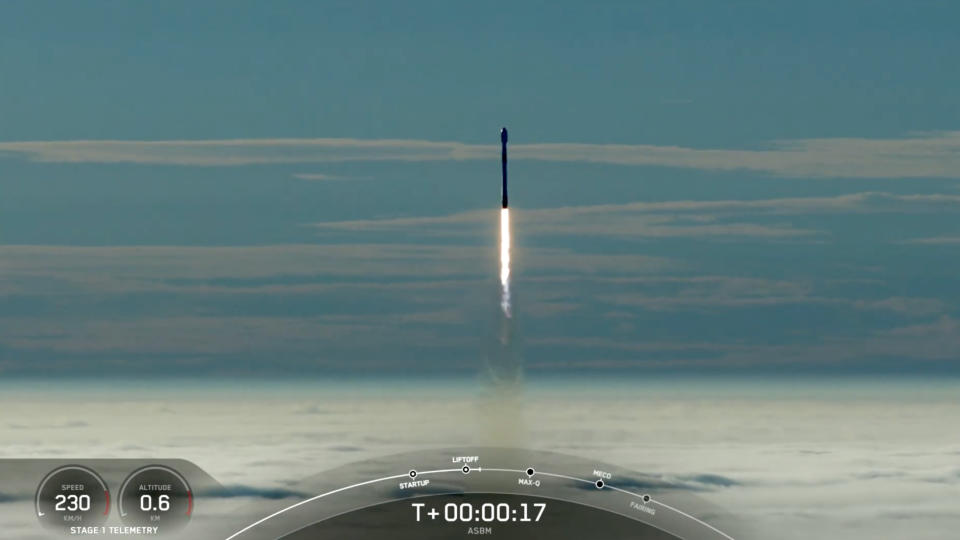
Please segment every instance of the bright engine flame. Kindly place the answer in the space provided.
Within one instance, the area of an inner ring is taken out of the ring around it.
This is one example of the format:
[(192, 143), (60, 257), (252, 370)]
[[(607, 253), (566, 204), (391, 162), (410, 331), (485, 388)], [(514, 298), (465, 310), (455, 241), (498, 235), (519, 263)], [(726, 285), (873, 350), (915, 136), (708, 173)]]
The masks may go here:
[(509, 209), (503, 208), (501, 211), (500, 244), (500, 261), (501, 265), (500, 274), (500, 278), (502, 289), (501, 306), (504, 313), (507, 317), (511, 317), (510, 292), (510, 261), (511, 239)]

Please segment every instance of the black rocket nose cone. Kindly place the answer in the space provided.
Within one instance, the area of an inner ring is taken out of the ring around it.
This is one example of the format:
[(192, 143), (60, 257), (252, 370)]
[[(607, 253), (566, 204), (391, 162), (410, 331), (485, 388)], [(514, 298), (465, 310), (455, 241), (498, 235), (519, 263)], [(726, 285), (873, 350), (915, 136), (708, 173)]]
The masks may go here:
[(508, 133), (506, 127), (502, 127), (500, 132), (501, 136), (501, 142), (505, 144), (508, 140)]

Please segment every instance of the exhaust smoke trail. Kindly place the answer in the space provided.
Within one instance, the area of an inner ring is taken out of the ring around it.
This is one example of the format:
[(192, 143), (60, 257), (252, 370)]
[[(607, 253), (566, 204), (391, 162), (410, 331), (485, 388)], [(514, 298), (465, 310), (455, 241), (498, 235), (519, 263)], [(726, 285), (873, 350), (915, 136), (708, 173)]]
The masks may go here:
[(501, 293), (501, 308), (505, 317), (511, 318), (510, 277), (510, 266), (511, 262), (510, 257), (511, 243), (510, 220), (509, 208), (502, 208), (500, 216), (500, 271)]
[(495, 446), (514, 447), (523, 446), (526, 438), (526, 428), (523, 411), (523, 367), (515, 327), (516, 322), (512, 316), (511, 281), (511, 245), (510, 210), (502, 207), (500, 214), (500, 292), (499, 335), (488, 359), (483, 403), (481, 408), (483, 412), (482, 423), (485, 427), (483, 443)]

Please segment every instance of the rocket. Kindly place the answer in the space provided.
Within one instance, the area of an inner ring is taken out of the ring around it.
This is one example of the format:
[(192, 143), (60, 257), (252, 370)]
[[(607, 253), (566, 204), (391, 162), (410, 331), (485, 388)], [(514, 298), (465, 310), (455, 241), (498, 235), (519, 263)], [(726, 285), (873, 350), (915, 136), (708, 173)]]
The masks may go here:
[(502, 146), (502, 209), (507, 209), (508, 207), (507, 172), (507, 148), (508, 134), (507, 130), (504, 126), (500, 131), (500, 135)]

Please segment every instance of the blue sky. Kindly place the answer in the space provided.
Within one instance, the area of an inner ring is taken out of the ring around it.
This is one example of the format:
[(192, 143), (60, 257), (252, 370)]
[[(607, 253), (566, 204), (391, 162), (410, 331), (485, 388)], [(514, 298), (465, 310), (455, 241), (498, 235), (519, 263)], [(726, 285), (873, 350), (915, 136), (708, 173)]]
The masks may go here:
[(0, 372), (13, 374), (183, 372), (470, 372), (487, 353), (496, 325), (497, 130), (505, 123), (511, 129), (517, 311), (527, 365), (532, 371), (849, 372), (957, 372), (960, 326), (956, 247), (960, 244), (960, 122), (957, 9), (953, 3), (609, 3), (599, 7), (576, 3), (162, 3), (10, 2), (0, 8)]
[(133, 138), (138, 139), (292, 137), (408, 138), (486, 142), (483, 126), (505, 118), (525, 140), (741, 146), (763, 143), (771, 139), (834, 136), (901, 137), (905, 132), (955, 129), (959, 115), (952, 90), (960, 81), (954, 66), (956, 6), (950, 2), (812, 2), (609, 2), (599, 7), (578, 2), (503, 2), (499, 3), (391, 2), (202, 2), (128, 3), (6, 2), (0, 29), (4, 83), (0, 88), (4, 140)]

